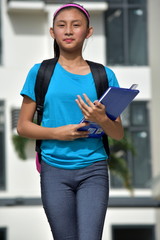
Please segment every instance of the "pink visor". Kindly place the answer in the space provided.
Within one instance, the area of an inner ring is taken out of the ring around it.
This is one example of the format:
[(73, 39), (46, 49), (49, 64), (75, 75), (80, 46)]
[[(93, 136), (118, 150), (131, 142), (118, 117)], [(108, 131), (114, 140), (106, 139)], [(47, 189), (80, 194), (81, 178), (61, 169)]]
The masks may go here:
[(58, 9), (55, 11), (54, 16), (55, 17), (59, 11), (65, 8), (70, 7), (74, 7), (79, 9), (83, 12), (84, 12), (88, 19), (89, 20), (90, 19), (90, 15), (89, 14), (82, 6), (77, 4), (72, 3), (70, 4), (66, 4), (62, 6)]

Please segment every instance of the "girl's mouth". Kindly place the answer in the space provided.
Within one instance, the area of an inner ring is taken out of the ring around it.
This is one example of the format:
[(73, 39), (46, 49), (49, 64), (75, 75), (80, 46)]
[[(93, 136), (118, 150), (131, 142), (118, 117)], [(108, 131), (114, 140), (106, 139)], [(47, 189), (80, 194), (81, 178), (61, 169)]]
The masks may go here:
[(74, 42), (72, 41), (75, 39), (68, 38), (63, 40), (68, 43)]

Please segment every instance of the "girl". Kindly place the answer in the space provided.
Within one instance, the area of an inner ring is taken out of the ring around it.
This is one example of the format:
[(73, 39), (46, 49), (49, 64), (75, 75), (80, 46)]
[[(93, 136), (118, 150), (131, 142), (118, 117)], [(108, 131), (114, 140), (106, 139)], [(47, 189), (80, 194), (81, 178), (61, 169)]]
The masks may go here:
[[(37, 125), (32, 122), (36, 107), (34, 88), (36, 77), (40, 64), (34, 65), (28, 75), (21, 93), (23, 96), (23, 101), (19, 118), (17, 130), (20, 135), (29, 138), (43, 140), (41, 147), (42, 153), (41, 176), (41, 189), (43, 206), (50, 225), (54, 240), (100, 240), (102, 236), (104, 222), (108, 201), (109, 186), (108, 181), (107, 157), (101, 138), (88, 138), (88, 131), (76, 131), (81, 127), (86, 126), (86, 123), (77, 124), (83, 116), (88, 120), (98, 123), (103, 129), (106, 134), (113, 138), (118, 140), (123, 137), (123, 130), (119, 116), (114, 122), (108, 118), (105, 113), (105, 107), (96, 100), (97, 96), (93, 78), (87, 63), (83, 58), (82, 53), (83, 42), (92, 35), (93, 31), (89, 24), (90, 18), (88, 11), (78, 4), (72, 3), (61, 7), (55, 12), (53, 20), (53, 26), (50, 30), (51, 37), (54, 39), (54, 46), (55, 54), (58, 59), (45, 99), (42, 126)], [(110, 69), (106, 67), (106, 71), (108, 76), (110, 86), (119, 86), (114, 74)]]

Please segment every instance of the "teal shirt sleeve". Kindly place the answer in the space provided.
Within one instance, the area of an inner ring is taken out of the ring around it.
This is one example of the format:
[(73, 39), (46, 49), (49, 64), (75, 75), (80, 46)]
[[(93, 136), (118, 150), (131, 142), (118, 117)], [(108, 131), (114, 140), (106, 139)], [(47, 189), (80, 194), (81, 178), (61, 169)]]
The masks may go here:
[(40, 64), (35, 64), (30, 70), (27, 76), (26, 80), (22, 89), (20, 93), (23, 97), (24, 95), (29, 97), (30, 98), (34, 101), (36, 101), (35, 96), (35, 91), (34, 91), (37, 74), (40, 66)]
[(114, 72), (109, 68), (107, 67), (105, 67), (106, 72), (108, 77), (109, 87), (119, 87), (119, 84)]

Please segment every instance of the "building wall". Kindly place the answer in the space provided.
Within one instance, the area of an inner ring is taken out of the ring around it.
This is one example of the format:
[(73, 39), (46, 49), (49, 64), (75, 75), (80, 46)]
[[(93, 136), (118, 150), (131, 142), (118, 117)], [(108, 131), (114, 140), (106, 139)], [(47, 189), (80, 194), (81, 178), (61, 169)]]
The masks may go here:
[(39, 239), (42, 240), (46, 239), (51, 240), (52, 238), (50, 229), (47, 221), (45, 216), (43, 212), (43, 208), (41, 206), (27, 207), (21, 206), (19, 207), (8, 207), (0, 208), (0, 227), (7, 227), (8, 231), (7, 232), (7, 240), (22, 240), (20, 239), (26, 240), (30, 239), (31, 240)]

